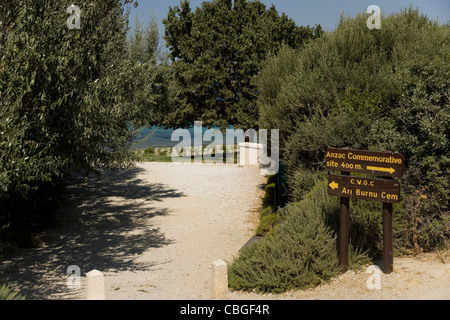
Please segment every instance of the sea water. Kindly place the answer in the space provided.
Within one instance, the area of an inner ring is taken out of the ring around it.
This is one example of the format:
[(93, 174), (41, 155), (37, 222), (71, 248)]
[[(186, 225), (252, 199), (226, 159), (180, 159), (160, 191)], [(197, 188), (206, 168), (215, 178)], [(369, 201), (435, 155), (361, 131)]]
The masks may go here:
[[(178, 145), (182, 141), (172, 141), (172, 135), (175, 130), (167, 129), (163, 129), (156, 127), (152, 127), (150, 128), (144, 128), (140, 129), (133, 139), (133, 149), (158, 148), (172, 148)], [(189, 133), (191, 134), (192, 140), (191, 144), (194, 145), (194, 128), (188, 128)], [(208, 146), (212, 142), (204, 141), (202, 146)], [(224, 143), (226, 140), (226, 133), (222, 132)], [(207, 128), (203, 128), (203, 134), (209, 129)], [(220, 132), (220, 129), (216, 128), (212, 129)], [(230, 129), (234, 129), (231, 126)]]

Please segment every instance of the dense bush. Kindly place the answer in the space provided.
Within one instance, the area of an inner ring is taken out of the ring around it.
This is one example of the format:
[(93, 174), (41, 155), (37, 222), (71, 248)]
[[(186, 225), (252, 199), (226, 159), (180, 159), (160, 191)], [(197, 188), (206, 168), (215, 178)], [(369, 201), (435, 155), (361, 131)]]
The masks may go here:
[(194, 121), (202, 121), (205, 126), (217, 126), (224, 129), (231, 125), (244, 128), (256, 128), (258, 120), (258, 110), (254, 104), (258, 93), (251, 80), (261, 69), (261, 65), (269, 52), (277, 52), (282, 43), (294, 47), (299, 47), (310, 40), (319, 37), (323, 32), (320, 26), (312, 27), (298, 26), (284, 14), (279, 14), (273, 4), (270, 8), (260, 1), (236, 0), (217, 0), (215, 1), (205, 1), (193, 11), (189, 1), (181, 1), (180, 5), (169, 9), (167, 17), (164, 22), (166, 30), (164, 38), (169, 48), (173, 71), (176, 76), (174, 83), (177, 94), (167, 113), (164, 123), (167, 127), (188, 127), (193, 125)]
[(367, 15), (361, 14), (354, 18), (343, 18), (335, 31), (328, 33), (299, 50), (284, 47), (278, 55), (268, 59), (260, 75), (254, 79), (261, 92), (258, 100), (261, 127), (281, 130), (281, 146), (283, 161), (289, 165), (291, 200), (297, 201), (303, 198), (315, 181), (323, 175), (325, 153), (328, 147), (348, 147), (356, 149), (399, 152), (405, 155), (407, 169), (401, 181), (405, 201), (397, 209), (398, 228), (396, 232), (399, 247), (421, 251), (443, 246), (450, 236), (450, 99), (450, 28), (433, 22), (415, 10), (409, 9), (394, 15), (384, 17), (382, 30), (369, 30), (366, 25)]
[[(386, 150), (403, 153), (406, 160), (406, 172), (402, 180), (402, 201), (394, 206), (394, 254), (414, 251), (429, 250), (445, 245), (450, 235), (450, 164), (449, 159), (450, 149), (450, 78), (450, 28), (430, 21), (415, 10), (409, 9), (383, 19), (383, 30), (369, 30), (366, 26), (367, 16), (362, 14), (354, 18), (343, 18), (336, 31), (328, 33), (298, 51), (284, 46), (278, 55), (268, 58), (260, 75), (253, 79), (259, 89), (260, 127), (280, 129), (282, 156), (289, 169), (290, 204), (278, 211), (280, 221), (277, 227), (265, 237), (263, 241), (245, 249), (230, 265), (229, 277), (231, 288), (269, 292), (282, 292), (290, 289), (314, 287), (337, 274), (337, 238), (339, 234), (339, 211), (338, 198), (327, 195), (327, 185), (323, 178), (328, 175), (324, 167), (325, 151), (331, 147), (348, 147), (359, 149), (381, 151)], [(382, 256), (382, 203), (351, 200), (349, 267), (356, 268)]]
[[(339, 273), (338, 260), (338, 247), (337, 238), (339, 226), (339, 203), (338, 199), (327, 194), (327, 183), (323, 180), (317, 182), (310, 192), (306, 195), (304, 200), (290, 203), (284, 208), (278, 211), (278, 225), (262, 241), (242, 250), (239, 256), (231, 262), (229, 270), (229, 281), (232, 288), (238, 290), (251, 290), (255, 289), (262, 292), (272, 292), (277, 293), (299, 288), (304, 289), (316, 286), (328, 281)], [(349, 251), (349, 268), (356, 269), (370, 261), (367, 253), (370, 247), (353, 241), (354, 235), (362, 230), (352, 230), (350, 235), (352, 240)], [(362, 236), (368, 236), (372, 230), (367, 230)], [(366, 215), (372, 215), (367, 210)]]
[(256, 231), (256, 236), (265, 236), (273, 230), (278, 224), (280, 220), (278, 214), (272, 212), (272, 208), (267, 208), (267, 209), (261, 212), (260, 221), (259, 225)]
[[(76, 3), (82, 10), (82, 20), (81, 29), (70, 30), (66, 23), (68, 18), (67, 9), (72, 1), (37, 1), (0, 1), (0, 108), (0, 241), (20, 231), (26, 235), (38, 224), (43, 222), (42, 215), (52, 211), (61, 193), (68, 171), (75, 170), (89, 173), (101, 168), (112, 169), (126, 167), (133, 163), (129, 150), (132, 134), (130, 127), (138, 128), (152, 120), (149, 112), (155, 108), (151, 100), (160, 101), (165, 93), (150, 91), (159, 81), (161, 72), (151, 73), (155, 63), (146, 44), (156, 37), (151, 35), (141, 42), (127, 43), (127, 6), (132, 0), (111, 0), (93, 3), (85, 0), (81, 0)], [(135, 94), (141, 88), (145, 88), (145, 96)]]
[(231, 287), (238, 290), (249, 290), (256, 289), (262, 292), (281, 292), (296, 288), (307, 288), (321, 283), (330, 279), (338, 273), (336, 239), (331, 230), (325, 224), (326, 216), (338, 209), (336, 200), (326, 195), (326, 188), (324, 182), (322, 185), (312, 192), (310, 197), (302, 202), (290, 204), (279, 212), (281, 222), (272, 233), (265, 237), (262, 241), (242, 250), (238, 259), (234, 260), (229, 269), (229, 282)]

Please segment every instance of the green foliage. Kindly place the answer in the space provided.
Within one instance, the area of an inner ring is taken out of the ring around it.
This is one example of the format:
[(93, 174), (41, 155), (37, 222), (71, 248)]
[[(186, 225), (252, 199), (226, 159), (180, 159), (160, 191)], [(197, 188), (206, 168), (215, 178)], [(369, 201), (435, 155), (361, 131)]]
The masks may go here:
[[(414, 59), (408, 64), (404, 77), (405, 89), (398, 101), (398, 107), (391, 110), (392, 117), (390, 126), (397, 132), (391, 140), (381, 138), (382, 143), (392, 147), (406, 155), (409, 160), (408, 169), (402, 181), (403, 188), (407, 196), (405, 222), (408, 226), (409, 237), (405, 237), (405, 243), (416, 251), (442, 247), (450, 237), (450, 89), (450, 82), (449, 78), (450, 62), (449, 46), (450, 30), (447, 26), (447, 33), (440, 29), (441, 35), (435, 34), (433, 39), (436, 44), (425, 55)], [(382, 136), (382, 125), (375, 129), (378, 136)], [(447, 35), (447, 43), (440, 38)]]
[(293, 175), (289, 180), (288, 190), (290, 198), (289, 200), (296, 202), (303, 200), (304, 198), (317, 183), (324, 178), (326, 174), (322, 172), (316, 170), (314, 171), (302, 168), (300, 165), (296, 170), (291, 170), (293, 171)]
[(327, 195), (326, 190), (326, 183), (320, 182), (303, 201), (291, 204), (280, 210), (279, 215), (281, 222), (275, 229), (260, 242), (243, 249), (238, 257), (231, 264), (229, 268), (229, 282), (231, 287), (238, 290), (251, 290), (255, 289), (262, 292), (271, 292), (278, 293), (300, 288), (305, 289), (322, 284), (338, 274), (336, 237), (326, 224), (327, 217), (335, 214), (338, 207), (336, 199)]
[(257, 236), (264, 236), (273, 230), (275, 226), (279, 223), (280, 219), (276, 213), (276, 209), (274, 208), (275, 202), (276, 177), (277, 176), (272, 175), (267, 177), (267, 184), (265, 188), (265, 192), (263, 200), (262, 208), (260, 214), (260, 221), (256, 233)]
[(4, 285), (0, 287), (0, 301), (5, 300), (25, 300), (25, 296), (24, 298), (19, 292), (15, 292), (11, 290), (8, 286)]
[(271, 175), (267, 177), (267, 185), (275, 184), (276, 182), (276, 175)]
[(260, 214), (260, 217), (264, 217), (272, 214), (275, 212), (273, 206), (262, 207)]
[[(108, 0), (94, 3), (86, 0), (81, 0), (76, 3), (82, 10), (81, 30), (68, 30), (66, 23), (68, 16), (66, 10), (73, 2), (48, 0), (38, 2), (12, 0), (0, 2), (0, 14), (2, 21), (0, 28), (0, 227), (11, 222), (9, 230), (15, 232), (24, 223), (34, 228), (40, 222), (38, 217), (53, 208), (58, 199), (68, 172), (74, 170), (88, 173), (103, 168), (107, 169), (127, 167), (133, 163), (128, 150), (132, 136), (131, 127), (138, 127), (144, 123), (145, 105), (134, 103), (138, 97), (133, 89), (143, 87), (136, 83), (135, 77), (140, 66), (135, 64), (128, 54), (127, 33), (127, 7), (132, 1)], [(146, 77), (147, 85), (152, 85)]]
[(349, 264), (348, 269), (350, 270), (359, 271), (364, 267), (362, 266), (367, 266), (368, 264), (373, 263), (373, 261), (369, 256), (366, 250), (366, 252), (365, 252), (361, 249), (356, 247), (352, 244), (350, 242), (349, 247), (349, 254), (348, 258), (349, 260)]
[(274, 6), (267, 9), (265, 5), (259, 1), (235, 0), (215, 0), (210, 2), (204, 2), (195, 12), (191, 11), (189, 1), (182, 1), (179, 7), (170, 8), (168, 16), (164, 21), (166, 28), (165, 39), (170, 50), (173, 71), (175, 76), (172, 106), (167, 115), (164, 124), (171, 127), (191, 127), (195, 121), (203, 121), (204, 125), (226, 128), (230, 125), (237, 125), (246, 128), (256, 128), (258, 113), (255, 103), (259, 91), (250, 81), (261, 69), (261, 64), (269, 53), (277, 52), (282, 43), (298, 48), (310, 39), (320, 36), (322, 32), (321, 28), (298, 27), (285, 14), (279, 15)]
[[(267, 58), (261, 73), (252, 80), (261, 91), (257, 103), (260, 113), (260, 127), (280, 129), (281, 153), (290, 170), (289, 181), (292, 200), (301, 200), (314, 182), (315, 171), (324, 171), (325, 151), (330, 147), (348, 147), (356, 149), (382, 151), (386, 150), (403, 153), (406, 159), (406, 172), (401, 182), (405, 195), (403, 206), (398, 211), (402, 221), (398, 225), (399, 246), (405, 249), (428, 250), (441, 246), (450, 236), (450, 174), (449, 170), (450, 138), (450, 82), (449, 78), (450, 62), (450, 30), (448, 26), (440, 26), (411, 8), (383, 18), (382, 30), (369, 30), (366, 25), (367, 14), (360, 14), (354, 18), (343, 18), (335, 31), (327, 33), (299, 50), (283, 47), (278, 54)], [(366, 225), (360, 228), (375, 228), (376, 223), (365, 220)]]
[(262, 212), (261, 216), (261, 220), (258, 227), (256, 231), (256, 235), (259, 236), (265, 236), (275, 228), (278, 224), (280, 220), (278, 214), (274, 213), (268, 213), (269, 210), (272, 210), (272, 208), (266, 208), (266, 212)]
[(271, 206), (273, 207), (274, 205), (274, 200), (276, 184), (275, 183), (271, 183), (271, 184), (266, 185), (265, 190), (265, 194), (263, 200), (263, 208), (265, 208)]
[(159, 45), (159, 32), (157, 22), (153, 17), (150, 21), (149, 24), (145, 26), (140, 23), (139, 16), (136, 19), (136, 25), (128, 43), (128, 58), (131, 63), (133, 96), (133, 106), (140, 112), (134, 115), (134, 120), (141, 120), (135, 125), (149, 126), (158, 125), (163, 122), (166, 108), (169, 100), (172, 77), (171, 67), (170, 67), (167, 54), (161, 52)]

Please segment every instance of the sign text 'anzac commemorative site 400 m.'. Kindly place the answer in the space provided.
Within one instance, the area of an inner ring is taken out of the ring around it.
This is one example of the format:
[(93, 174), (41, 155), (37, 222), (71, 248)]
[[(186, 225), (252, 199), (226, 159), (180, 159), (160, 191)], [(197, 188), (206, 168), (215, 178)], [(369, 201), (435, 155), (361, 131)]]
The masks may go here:
[(327, 151), (326, 162), (326, 166), (328, 170), (335, 171), (369, 174), (380, 176), (397, 177), (401, 177), (404, 172), (404, 158), (402, 154), (388, 153), (384, 153), (367, 151), (340, 149), (330, 149)]

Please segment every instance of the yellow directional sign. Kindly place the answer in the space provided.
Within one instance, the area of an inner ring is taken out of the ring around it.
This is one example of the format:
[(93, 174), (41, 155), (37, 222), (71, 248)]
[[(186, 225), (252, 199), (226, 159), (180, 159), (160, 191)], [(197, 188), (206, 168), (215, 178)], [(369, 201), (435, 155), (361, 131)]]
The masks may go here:
[(334, 190), (338, 189), (339, 188), (339, 184), (334, 181), (333, 182), (329, 184), (330, 188)]
[[(378, 152), (344, 149), (337, 149), (331, 148), (327, 150), (326, 159), (326, 167), (329, 171), (342, 172), (342, 175), (330, 175), (328, 179), (328, 194), (341, 197), (339, 248), (339, 264), (344, 272), (348, 268), (348, 253), (349, 231), (350, 220), (349, 217), (350, 199), (358, 199), (383, 203), (383, 256), (385, 273), (391, 273), (393, 269), (393, 204), (400, 202), (400, 183), (391, 178), (403, 176), (405, 168), (405, 160), (403, 155), (386, 152)], [(389, 177), (391, 179), (372, 179), (360, 177), (362, 173), (379, 176)], [(358, 176), (352, 176), (348, 173), (358, 173)]]
[(405, 168), (403, 155), (392, 153), (355, 150), (345, 149), (328, 149), (326, 156), (326, 168), (331, 171), (370, 174), (379, 176), (398, 177), (402, 176)]
[(345, 198), (350, 198), (387, 203), (396, 203), (400, 201), (400, 186), (399, 182), (392, 180), (369, 179), (365, 178), (347, 176), (331, 175), (328, 182), (329, 184), (328, 192), (330, 195), (339, 196)]
[(396, 172), (396, 170), (391, 167), (391, 168), (378, 167), (368, 166), (367, 165), (367, 170), (373, 171), (376, 172), (384, 172), (392, 174)]

